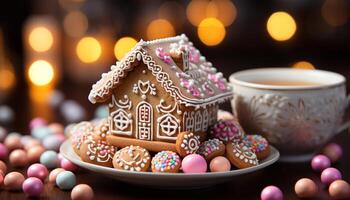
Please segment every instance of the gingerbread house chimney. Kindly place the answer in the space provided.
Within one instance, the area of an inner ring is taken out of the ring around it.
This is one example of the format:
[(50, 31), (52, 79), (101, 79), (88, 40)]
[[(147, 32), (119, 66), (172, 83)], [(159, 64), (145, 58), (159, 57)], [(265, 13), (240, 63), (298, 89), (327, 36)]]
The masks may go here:
[(189, 53), (187, 49), (183, 48), (175, 50), (171, 51), (170, 50), (170, 54), (173, 60), (180, 69), (184, 72), (188, 71), (189, 69)]

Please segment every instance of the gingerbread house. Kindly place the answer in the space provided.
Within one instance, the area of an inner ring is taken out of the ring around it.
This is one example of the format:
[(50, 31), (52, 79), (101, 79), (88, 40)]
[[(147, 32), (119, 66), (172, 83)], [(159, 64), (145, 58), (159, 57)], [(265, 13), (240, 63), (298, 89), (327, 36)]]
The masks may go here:
[(208, 128), (216, 122), (219, 103), (231, 99), (233, 95), (231, 89), (222, 74), (216, 70), (211, 63), (205, 59), (184, 34), (176, 37), (147, 41), (141, 40), (121, 61), (112, 66), (108, 73), (104, 73), (99, 81), (93, 85), (88, 99), (93, 103), (100, 102), (109, 103), (109, 119), (110, 131), (107, 140), (114, 145), (120, 147), (131, 145), (140, 145), (152, 151), (169, 150), (175, 151), (175, 144), (178, 133), (185, 131), (190, 131), (204, 139)]

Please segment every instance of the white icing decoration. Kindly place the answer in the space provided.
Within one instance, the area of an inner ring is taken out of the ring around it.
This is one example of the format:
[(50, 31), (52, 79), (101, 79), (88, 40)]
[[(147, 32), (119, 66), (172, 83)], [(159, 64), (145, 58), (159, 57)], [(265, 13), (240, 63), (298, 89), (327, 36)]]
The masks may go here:
[(141, 101), (137, 106), (136, 108), (137, 112), (136, 124), (137, 128), (137, 133), (136, 135), (137, 139), (146, 140), (153, 140), (153, 110), (152, 105), (145, 101)]
[(126, 135), (132, 135), (133, 125), (132, 127), (133, 122), (131, 113), (129, 111), (132, 107), (132, 103), (126, 94), (124, 97), (125, 100), (118, 100), (117, 102), (113, 94), (112, 96), (112, 101), (109, 106), (111, 107), (115, 106), (116, 110), (111, 113), (109, 119), (111, 130), (109, 131), (113, 134)]
[(148, 93), (154, 96), (156, 95), (156, 89), (154, 84), (151, 84), (151, 82), (149, 80), (147, 81), (138, 80), (138, 83), (133, 85), (133, 93), (137, 94), (141, 93), (141, 98), (145, 100), (146, 98), (146, 94), (148, 94)]

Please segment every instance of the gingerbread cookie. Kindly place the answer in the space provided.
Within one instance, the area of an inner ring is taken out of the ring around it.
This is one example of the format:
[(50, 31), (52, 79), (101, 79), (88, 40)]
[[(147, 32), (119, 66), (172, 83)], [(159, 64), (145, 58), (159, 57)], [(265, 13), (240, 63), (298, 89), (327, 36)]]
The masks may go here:
[(201, 144), (198, 150), (197, 149), (197, 154), (199, 154), (203, 156), (206, 160), (208, 162), (215, 157), (224, 155), (225, 151), (225, 146), (221, 140), (214, 138), (214, 139), (210, 139)]
[(108, 143), (107, 142), (100, 139), (89, 139), (84, 141), (83, 140), (80, 150), (80, 156), (83, 161), (86, 162), (90, 163), (107, 167), (113, 167), (112, 160), (113, 162), (113, 157), (117, 149), (113, 146)]
[(243, 138), (242, 142), (249, 146), (257, 156), (259, 160), (262, 159), (266, 158), (269, 155), (270, 151), (270, 147), (268, 142), (265, 138), (260, 135), (245, 135)]
[(116, 152), (113, 159), (113, 164), (114, 168), (132, 171), (136, 171), (138, 172), (143, 171), (147, 171), (150, 165), (151, 159), (149, 152), (145, 149), (141, 147), (137, 146), (132, 146), (132, 145), (124, 148)]
[(200, 144), (199, 137), (200, 136), (195, 135), (191, 132), (182, 132), (178, 134), (176, 142), (176, 149), (178, 154), (182, 157), (184, 157), (189, 154), (195, 153), (198, 149)]
[(246, 168), (258, 165), (258, 160), (256, 154), (245, 144), (241, 142), (233, 143), (235, 142), (231, 142), (226, 145), (226, 153), (227, 157), (230, 161), (232, 165), (236, 166), (238, 168)]
[(231, 142), (237, 142), (242, 140), (244, 134), (243, 130), (238, 122), (234, 120), (219, 120), (212, 128), (210, 132), (211, 136), (211, 137), (216, 138), (226, 143)]
[(93, 136), (93, 127), (91, 123), (86, 121), (82, 122), (81, 122), (73, 126), (70, 131), (71, 135), (71, 137), (70, 138), (73, 149), (77, 155), (80, 155), (80, 150), (82, 143), (86, 140), (91, 140)]
[(181, 161), (179, 156), (174, 152), (170, 151), (162, 151), (160, 152), (159, 152), (153, 157), (151, 162), (152, 166), (152, 172), (157, 172), (172, 173), (176, 173), (178, 172), (181, 165)]
[(107, 119), (103, 119), (99, 121), (94, 128), (94, 136), (103, 140), (106, 140), (106, 137), (109, 133), (109, 126), (108, 121)]

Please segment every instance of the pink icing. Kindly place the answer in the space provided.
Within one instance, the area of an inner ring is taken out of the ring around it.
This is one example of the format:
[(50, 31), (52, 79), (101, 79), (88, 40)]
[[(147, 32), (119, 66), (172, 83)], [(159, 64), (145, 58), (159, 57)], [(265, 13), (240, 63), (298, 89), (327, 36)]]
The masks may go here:
[(167, 64), (171, 64), (172, 60), (169, 54), (165, 52), (163, 48), (159, 47), (155, 50), (156, 55), (163, 61)]
[(213, 127), (210, 133), (212, 136), (213, 137), (225, 142), (234, 141), (238, 141), (242, 140), (243, 134), (244, 136), (243, 130), (240, 126), (239, 123), (233, 120), (219, 120)]
[(191, 155), (187, 155), (182, 161), (182, 169), (184, 173), (205, 173), (207, 170), (207, 163), (205, 159), (201, 156), (198, 154), (189, 154)]
[(185, 88), (189, 90), (189, 91), (193, 96), (198, 97), (200, 96), (200, 92), (199, 88), (196, 87), (192, 84), (191, 84), (189, 80), (185, 79), (180, 79), (181, 83)]
[(226, 91), (226, 85), (224, 79), (220, 78), (219, 78), (218, 74), (208, 74), (208, 79), (214, 82), (217, 87), (222, 91)]

